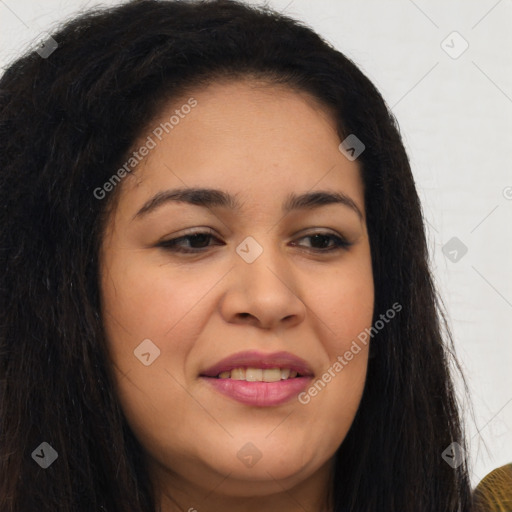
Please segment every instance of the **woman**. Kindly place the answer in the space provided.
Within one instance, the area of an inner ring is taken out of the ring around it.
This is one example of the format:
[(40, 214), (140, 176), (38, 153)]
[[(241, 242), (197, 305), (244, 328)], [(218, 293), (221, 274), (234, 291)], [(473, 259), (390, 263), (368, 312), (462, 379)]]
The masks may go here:
[(444, 346), (440, 328), (446, 327), (430, 273), (421, 207), (397, 125), (378, 91), (353, 63), (304, 25), (276, 13), (226, 0), (199, 3), (143, 0), (83, 15), (67, 24), (40, 48), (11, 64), (0, 81), (1, 209), (1, 422), (0, 509), (8, 511), (257, 511), (471, 511), (465, 440), (448, 365), (454, 345)]

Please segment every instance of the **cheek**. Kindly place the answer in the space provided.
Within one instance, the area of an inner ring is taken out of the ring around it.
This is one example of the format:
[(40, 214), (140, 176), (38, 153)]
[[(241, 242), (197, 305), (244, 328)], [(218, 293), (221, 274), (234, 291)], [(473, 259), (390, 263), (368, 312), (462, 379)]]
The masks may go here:
[(323, 286), (318, 283), (309, 298), (315, 297), (312, 308), (320, 319), (318, 335), (321, 340), (327, 356), (322, 370), (302, 396), (301, 400), (312, 427), (317, 427), (321, 423), (326, 445), (324, 449), (342, 442), (357, 412), (365, 385), (370, 339), (364, 330), (372, 326), (374, 303), (374, 285), (370, 258), (363, 257), (354, 265), (341, 269), (334, 273), (328, 283), (324, 279)]
[[(102, 284), (104, 319), (108, 337), (114, 350), (122, 348), (121, 357), (131, 347), (132, 352), (146, 337), (157, 343), (170, 337), (180, 340), (195, 336), (193, 332), (187, 334), (182, 332), (186, 325), (190, 326), (189, 314), (194, 314), (194, 309), (200, 301), (206, 290), (214, 286), (216, 279), (205, 277), (205, 279), (190, 279), (191, 273), (185, 269), (166, 272), (165, 265), (150, 265), (135, 253), (131, 254), (127, 251), (114, 258), (109, 268), (105, 272)], [(192, 323), (199, 329), (200, 323)]]
[(201, 308), (197, 306), (208, 283), (190, 279), (190, 273), (180, 272), (171, 275), (160, 266), (153, 266), (138, 259), (137, 254), (124, 251), (112, 257), (110, 266), (103, 275), (102, 285), (103, 317), (114, 374), (117, 395), (130, 425), (139, 439), (144, 439), (145, 446), (151, 446), (158, 454), (167, 438), (165, 432), (175, 431), (174, 438), (179, 445), (180, 427), (183, 421), (174, 411), (188, 411), (192, 401), (182, 388), (185, 378), (184, 370), (187, 357), (201, 328)]
[(350, 345), (351, 341), (367, 328), (371, 326), (374, 309), (374, 285), (370, 258), (364, 256), (349, 266), (341, 267), (331, 274), (328, 279), (324, 279), (320, 282), (312, 283), (313, 291), (308, 294), (314, 311), (327, 327), (328, 336), (326, 341), (327, 345), (327, 350), (331, 356), (336, 352), (345, 351)]
[[(115, 255), (106, 269), (102, 283), (105, 326), (115, 367), (119, 399), (130, 424), (139, 438), (156, 454), (160, 454), (164, 445), (167, 453), (179, 452), (181, 446), (195, 447), (189, 440), (202, 436), (207, 429), (216, 429), (216, 425), (205, 420), (204, 411), (193, 401), (180, 384), (187, 383), (185, 369), (188, 356), (212, 314), (213, 303), (205, 295), (214, 288), (223, 272), (218, 269), (192, 274), (187, 266), (168, 268), (164, 265), (152, 265), (142, 258), (141, 251), (123, 251)], [(361, 331), (371, 326), (373, 307), (373, 281), (369, 259), (362, 257), (352, 264), (324, 273), (303, 273), (301, 283), (304, 303), (311, 309), (303, 329), (311, 329), (316, 336), (318, 350), (325, 362), (326, 380), (334, 372), (327, 385), (311, 386), (310, 402), (296, 410), (297, 424), (291, 423), (289, 427), (305, 445), (309, 435), (312, 440), (310, 457), (324, 456), (341, 443), (352, 422), (360, 401), (366, 375), (367, 349), (363, 344), (357, 355), (339, 372), (333, 366), (338, 358), (350, 350), (351, 344)], [(161, 352), (150, 366), (145, 366), (133, 353), (144, 339), (151, 339)], [(173, 432), (173, 438), (167, 436), (166, 432)], [(290, 458), (295, 446), (290, 446)], [(177, 415), (171, 411), (182, 411)]]
[(151, 444), (153, 436), (165, 427), (179, 430), (179, 425), (173, 423), (176, 417), (168, 411), (185, 410), (190, 406), (190, 399), (181, 386), (186, 381), (185, 370), (187, 358), (202, 327), (204, 313), (199, 305), (208, 283), (190, 279), (190, 273), (182, 272), (171, 275), (158, 266), (154, 267), (138, 261), (136, 257), (125, 252), (110, 265), (110, 271), (105, 272), (102, 284), (103, 318), (118, 397), (133, 429)]

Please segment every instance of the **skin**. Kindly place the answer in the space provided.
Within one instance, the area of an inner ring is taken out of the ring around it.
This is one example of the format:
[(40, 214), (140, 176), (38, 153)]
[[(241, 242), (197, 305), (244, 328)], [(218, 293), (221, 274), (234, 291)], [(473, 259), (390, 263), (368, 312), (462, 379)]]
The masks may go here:
[[(268, 353), (284, 350), (306, 359), (318, 379), (350, 346), (359, 333), (371, 326), (374, 302), (374, 286), (364, 204), (364, 190), (357, 161), (350, 161), (341, 153), (334, 120), (328, 110), (305, 92), (247, 80), (217, 82), (171, 103), (140, 138), (140, 143), (192, 96), (198, 103), (122, 182), (117, 205), (109, 220), (100, 254), (102, 309), (119, 399), (128, 422), (146, 452), (150, 473), (161, 510), (270, 512), (325, 511), (334, 454), (346, 436), (360, 403), (366, 377), (369, 347), (365, 345), (332, 381), (304, 406), (295, 397), (281, 406), (259, 407), (246, 406), (215, 391), (199, 377), (200, 372), (234, 352), (253, 349)], [(169, 202), (134, 219), (140, 208), (158, 192), (190, 185), (221, 189), (237, 196), (242, 205), (241, 210)], [(347, 205), (334, 204), (282, 214), (281, 208), (287, 194), (317, 190), (340, 191), (351, 198), (362, 214), (362, 219)], [(178, 246), (190, 249), (202, 247), (197, 254), (182, 254), (157, 245), (161, 241), (184, 236), (210, 227), (214, 238), (193, 242), (183, 239)], [(234, 250), (249, 235), (264, 249), (261, 255), (250, 265)], [(153, 341), (161, 354), (147, 367), (133, 353), (145, 338)], [(242, 463), (236, 454), (249, 441), (263, 457), (251, 468)], [(336, 245), (332, 239), (316, 241), (309, 237), (319, 232), (344, 237), (353, 245), (329, 252), (320, 249)]]

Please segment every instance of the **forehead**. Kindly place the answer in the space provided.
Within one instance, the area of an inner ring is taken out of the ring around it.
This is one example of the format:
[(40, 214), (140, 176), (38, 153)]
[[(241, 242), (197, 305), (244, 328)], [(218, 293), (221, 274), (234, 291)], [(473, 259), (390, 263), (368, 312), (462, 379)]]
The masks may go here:
[(340, 141), (334, 116), (321, 102), (307, 93), (297, 91), (286, 86), (243, 80), (234, 82), (219, 82), (202, 89), (194, 90), (168, 103), (139, 137), (136, 148), (151, 140), (151, 148), (132, 174), (133, 178), (123, 184), (123, 197), (131, 203), (140, 203), (148, 196), (168, 188), (201, 187), (223, 189), (260, 203), (317, 188), (335, 188), (353, 196), (363, 212), (361, 179), (357, 162), (349, 161), (338, 149)]

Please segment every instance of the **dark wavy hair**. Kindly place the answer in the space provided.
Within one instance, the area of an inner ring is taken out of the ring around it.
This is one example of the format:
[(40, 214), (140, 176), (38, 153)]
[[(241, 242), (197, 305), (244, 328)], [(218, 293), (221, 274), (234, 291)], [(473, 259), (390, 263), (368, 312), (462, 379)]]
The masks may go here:
[[(122, 184), (103, 201), (93, 195), (123, 162), (139, 136), (168, 100), (221, 79), (256, 78), (310, 93), (330, 109), (336, 121), (340, 140), (353, 133), (367, 146), (357, 161), (362, 172), (375, 287), (374, 319), (396, 301), (404, 307), (401, 313), (375, 336), (363, 396), (351, 428), (335, 455), (332, 494), (335, 512), (470, 512), (471, 494), (467, 461), (453, 469), (441, 455), (453, 441), (466, 448), (463, 420), (452, 381), (450, 362), (463, 375), (454, 353), (452, 337), (431, 275), (421, 207), (397, 123), (378, 91), (353, 62), (303, 24), (263, 7), (252, 7), (230, 0), (199, 2), (141, 0), (79, 14), (51, 34), (58, 46), (49, 56), (31, 50), (8, 67), (0, 80), (0, 508), (3, 512), (155, 512), (156, 500), (146, 470), (144, 452), (128, 425), (115, 393), (100, 309), (98, 254), (104, 228)], [(33, 461), (32, 453), (44, 441), (58, 452), (58, 460), (45, 470)]]

